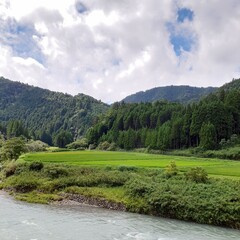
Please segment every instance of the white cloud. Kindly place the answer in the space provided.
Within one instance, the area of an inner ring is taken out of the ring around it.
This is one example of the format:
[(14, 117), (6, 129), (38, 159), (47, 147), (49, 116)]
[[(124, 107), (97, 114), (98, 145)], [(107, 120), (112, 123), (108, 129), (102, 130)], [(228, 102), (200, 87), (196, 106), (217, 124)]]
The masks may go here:
[[(91, 95), (106, 102), (113, 102), (137, 91), (159, 86), (186, 84), (200, 86), (218, 86), (230, 80), (234, 77), (239, 77), (240, 63), (240, 53), (239, 49), (240, 35), (240, 4), (238, 0), (221, 1), (217, 0), (210, 1), (170, 0), (115, 1), (111, 0), (86, 0), (78, 1), (87, 9), (81, 15), (75, 8), (76, 0), (47, 1), (29, 0), (2, 0), (0, 4), (0, 19), (5, 25), (4, 29), (0, 27), (0, 75), (15, 80), (54, 90), (76, 94), (80, 92)], [(17, 32), (12, 33), (7, 26), (8, 19), (15, 19), (16, 23), (22, 26), (32, 26), (35, 30), (31, 37), (31, 42), (35, 44), (41, 54), (42, 61), (38, 63), (38, 58), (33, 59), (35, 55), (20, 57), (8, 41), (9, 36), (18, 37)], [(183, 50), (181, 56), (177, 57), (170, 41), (170, 34), (166, 24), (171, 22), (176, 27), (175, 31), (184, 35), (190, 34), (195, 38), (190, 53)], [(194, 13), (194, 20), (177, 24), (177, 10), (181, 7), (190, 8)]]

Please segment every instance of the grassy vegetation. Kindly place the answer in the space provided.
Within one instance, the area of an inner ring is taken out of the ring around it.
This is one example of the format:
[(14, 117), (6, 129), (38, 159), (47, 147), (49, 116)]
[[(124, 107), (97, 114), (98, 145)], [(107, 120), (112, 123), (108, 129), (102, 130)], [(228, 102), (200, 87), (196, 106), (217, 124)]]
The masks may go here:
[[(73, 152), (65, 152), (26, 154), (16, 162), (7, 162), (2, 166), (0, 188), (8, 190), (14, 194), (17, 199), (31, 202), (46, 203), (60, 200), (70, 194), (80, 195), (97, 200), (101, 200), (122, 205), (129, 211), (179, 219), (240, 229), (240, 195), (239, 162), (233, 161), (191, 158), (145, 154), (121, 152), (75, 151)], [(213, 174), (219, 178), (209, 178), (206, 172)], [(232, 179), (224, 178), (220, 176), (228, 176)]]
[(192, 148), (181, 150), (174, 150), (169, 153), (172, 155), (185, 156), (192, 157), (190, 156), (195, 156), (205, 158), (215, 158), (222, 159), (235, 160), (239, 160), (240, 158), (240, 145), (238, 144), (239, 145), (232, 146), (225, 148), (217, 150), (210, 150), (204, 151), (200, 148)]
[(221, 177), (222, 176), (236, 178), (240, 177), (240, 162), (236, 161), (225, 160), (219, 159), (214, 159), (191, 157), (174, 156), (164, 155), (158, 155), (141, 153), (127, 152), (114, 152), (92, 151), (74, 151), (70, 152), (50, 152), (38, 153), (26, 154), (21, 157), (21, 161), (28, 161), (26, 162), (38, 161), (38, 160), (44, 163), (54, 163), (81, 166), (92, 166), (96, 167), (115, 166), (134, 166), (144, 168), (165, 168), (167, 164), (171, 161), (175, 161), (180, 171), (184, 172), (188, 171), (191, 167), (201, 167), (205, 169), (209, 175)]

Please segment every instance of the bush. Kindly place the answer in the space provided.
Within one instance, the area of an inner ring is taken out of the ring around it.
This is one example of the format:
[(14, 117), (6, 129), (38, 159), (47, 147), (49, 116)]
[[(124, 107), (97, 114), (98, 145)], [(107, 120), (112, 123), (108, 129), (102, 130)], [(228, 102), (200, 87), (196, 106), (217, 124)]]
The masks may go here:
[(52, 179), (61, 177), (68, 176), (69, 174), (68, 170), (66, 168), (55, 166), (49, 166), (49, 167), (44, 170), (46, 171), (44, 171), (47, 176), (48, 177), (52, 178)]
[(197, 183), (206, 183), (208, 180), (208, 175), (206, 171), (203, 168), (199, 167), (195, 167), (197, 168), (193, 168), (186, 173), (185, 175), (187, 180), (189, 180), (193, 181)]
[(83, 150), (86, 149), (88, 146), (88, 140), (86, 138), (82, 138), (77, 140), (76, 141), (71, 143), (65, 146), (69, 149)]
[(29, 164), (27, 163), (18, 163), (16, 167), (15, 174), (16, 175), (20, 175), (20, 174), (29, 170)]
[(2, 160), (17, 160), (20, 155), (25, 152), (26, 152), (26, 148), (24, 140), (23, 140), (20, 138), (14, 137), (16, 138), (13, 138), (9, 139), (4, 142), (1, 150)]
[(178, 171), (175, 161), (171, 161), (169, 165), (166, 167), (165, 172), (166, 177), (170, 177), (175, 176), (178, 174)]
[(17, 164), (14, 162), (12, 161), (8, 163), (4, 170), (4, 173), (5, 177), (9, 177), (15, 174), (16, 168), (17, 168)]
[(148, 183), (145, 181), (141, 181), (143, 180), (137, 178), (132, 180), (131, 180), (126, 183), (125, 186), (126, 189), (128, 194), (133, 197), (142, 197), (148, 194), (152, 191), (153, 184), (152, 183)]
[(131, 171), (136, 172), (137, 171), (137, 167), (133, 166), (119, 166), (118, 169), (118, 171), (122, 171), (120, 172), (127, 171)]
[(48, 146), (49, 145), (39, 140), (35, 141), (32, 140), (30, 141), (26, 144), (27, 151), (30, 152), (37, 152), (46, 151), (46, 150)]
[(98, 148), (100, 150), (105, 150), (105, 151), (109, 149), (110, 145), (110, 143), (106, 141), (99, 143)]
[(42, 162), (38, 161), (36, 161), (32, 162), (29, 166), (29, 170), (32, 171), (41, 171), (42, 170), (44, 166)]
[(37, 189), (37, 188), (40, 184), (38, 178), (37, 178), (34, 176), (27, 174), (21, 174), (17, 176), (14, 176), (11, 180), (9, 177), (9, 180), (8, 185), (15, 190), (15, 191), (24, 193), (33, 191), (33, 190)]

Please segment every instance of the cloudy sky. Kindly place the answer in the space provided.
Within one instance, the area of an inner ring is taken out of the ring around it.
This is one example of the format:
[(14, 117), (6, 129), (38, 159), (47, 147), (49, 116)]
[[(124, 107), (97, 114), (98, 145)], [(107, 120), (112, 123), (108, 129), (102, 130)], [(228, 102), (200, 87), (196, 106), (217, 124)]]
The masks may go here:
[(0, 76), (32, 85), (72, 94), (84, 93), (108, 103), (122, 99), (129, 94), (159, 86), (174, 85), (208, 86), (219, 86), (236, 78), (240, 78), (240, 0), (203, 0), (199, 1), (189, 0), (66, 0), (53, 1), (49, 0), (0, 0)]

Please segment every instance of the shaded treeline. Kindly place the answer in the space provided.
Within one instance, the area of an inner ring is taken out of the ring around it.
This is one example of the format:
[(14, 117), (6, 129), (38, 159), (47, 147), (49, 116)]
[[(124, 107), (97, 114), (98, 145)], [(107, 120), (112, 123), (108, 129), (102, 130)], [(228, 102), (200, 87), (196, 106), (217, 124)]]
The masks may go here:
[[(237, 138), (240, 132), (240, 90), (228, 88), (227, 89), (221, 88), (218, 92), (207, 96), (198, 103), (190, 104), (186, 106), (176, 103), (171, 103), (164, 101), (159, 101), (152, 103), (127, 104), (123, 102), (118, 103), (114, 103), (108, 113), (93, 127), (89, 129), (87, 136), (90, 143), (97, 144), (105, 141), (114, 142), (120, 147), (125, 149), (142, 148), (161, 149), (159, 150), (172, 149), (176, 149), (194, 147), (200, 146), (204, 149), (213, 149), (217, 148), (223, 143), (230, 139)], [(234, 80), (234, 84), (239, 83), (240, 80)]]

